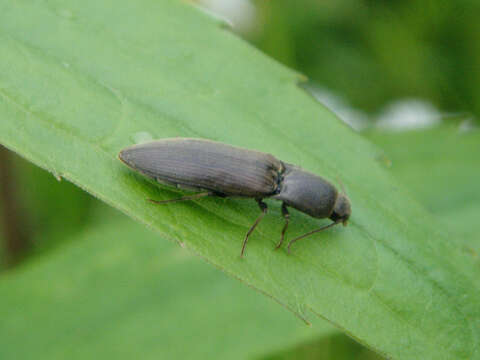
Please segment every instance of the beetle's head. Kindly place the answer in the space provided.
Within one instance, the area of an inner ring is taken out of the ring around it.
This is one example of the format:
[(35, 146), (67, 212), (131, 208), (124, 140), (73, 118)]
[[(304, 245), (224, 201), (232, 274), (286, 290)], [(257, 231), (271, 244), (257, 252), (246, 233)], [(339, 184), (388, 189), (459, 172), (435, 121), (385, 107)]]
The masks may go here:
[(342, 193), (339, 193), (334, 206), (334, 209), (331, 216), (330, 217), (331, 220), (335, 222), (342, 222), (345, 227), (351, 214), (351, 208), (350, 201), (346, 195)]

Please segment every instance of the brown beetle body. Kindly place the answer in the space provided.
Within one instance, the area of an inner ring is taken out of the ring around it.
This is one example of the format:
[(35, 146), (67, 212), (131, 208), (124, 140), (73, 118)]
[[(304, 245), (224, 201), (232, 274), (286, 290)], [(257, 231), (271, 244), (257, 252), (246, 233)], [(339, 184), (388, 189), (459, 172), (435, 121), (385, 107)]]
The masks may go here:
[(206, 140), (185, 138), (173, 138), (132, 146), (121, 151), (119, 155), (120, 159), (135, 170), (162, 183), (181, 188), (212, 191), (220, 195), (261, 198), (274, 194), (278, 186), (279, 176), (282, 170), (282, 163), (271, 155), (255, 151), (234, 147), (224, 144)]
[(241, 254), (243, 255), (248, 238), (267, 211), (267, 206), (261, 199), (270, 198), (282, 201), (282, 213), (286, 221), (278, 247), (282, 244), (289, 219), (287, 205), (316, 218), (331, 218), (333, 223), (290, 241), (288, 251), (294, 241), (342, 222), (346, 225), (351, 212), (349, 199), (343, 194), (339, 194), (333, 185), (321, 177), (310, 173), (296, 166), (282, 162), (269, 154), (236, 147), (208, 140), (188, 138), (174, 138), (155, 141), (126, 148), (119, 153), (119, 158), (131, 168), (159, 182), (179, 188), (205, 192), (176, 199), (161, 201), (151, 201), (159, 204), (178, 201), (191, 200), (205, 196), (238, 197), (256, 198), (262, 212), (245, 237)]

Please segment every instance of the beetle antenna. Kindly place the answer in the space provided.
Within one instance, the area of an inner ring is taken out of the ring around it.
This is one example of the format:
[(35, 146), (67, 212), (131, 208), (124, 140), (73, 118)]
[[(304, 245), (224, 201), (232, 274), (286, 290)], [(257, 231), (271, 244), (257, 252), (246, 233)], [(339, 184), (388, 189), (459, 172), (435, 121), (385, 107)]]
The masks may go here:
[(287, 249), (289, 254), (290, 254), (290, 248), (293, 243), (297, 241), (313, 234), (327, 229), (336, 225), (340, 223), (340, 221), (336, 221), (329, 224), (318, 229), (314, 230), (296, 238), (295, 238), (289, 242)]

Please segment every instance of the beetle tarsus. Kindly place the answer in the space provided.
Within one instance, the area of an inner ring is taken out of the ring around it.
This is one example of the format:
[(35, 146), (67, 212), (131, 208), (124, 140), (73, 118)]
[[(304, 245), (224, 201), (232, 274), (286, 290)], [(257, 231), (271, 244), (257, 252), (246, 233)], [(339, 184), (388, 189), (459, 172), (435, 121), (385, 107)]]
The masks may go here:
[(243, 257), (248, 239), (250, 235), (254, 230), (258, 224), (260, 222), (267, 212), (268, 208), (266, 203), (264, 203), (261, 199), (257, 199), (257, 202), (262, 212), (258, 217), (247, 233), (244, 239), (241, 252), (241, 257)]

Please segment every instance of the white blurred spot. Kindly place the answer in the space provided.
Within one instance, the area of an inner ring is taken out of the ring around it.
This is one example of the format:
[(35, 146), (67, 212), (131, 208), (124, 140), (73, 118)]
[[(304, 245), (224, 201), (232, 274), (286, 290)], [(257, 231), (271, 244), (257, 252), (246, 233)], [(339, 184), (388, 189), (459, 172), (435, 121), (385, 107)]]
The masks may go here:
[(398, 100), (386, 106), (377, 119), (376, 126), (379, 128), (387, 130), (400, 131), (415, 129), (420, 129), (429, 128), (437, 125), (441, 122), (442, 114), (431, 104), (425, 101), (413, 99), (408, 99), (406, 100)]
[(144, 132), (146, 131), (142, 132), (138, 132), (132, 135), (131, 138), (134, 143), (135, 144), (139, 144), (148, 142), (152, 140), (153, 140), (153, 136), (148, 132)]
[(248, 32), (254, 27), (256, 20), (256, 9), (250, 0), (198, 0), (199, 4), (212, 12), (216, 15), (226, 19), (232, 26), (236, 30), (240, 32)]
[(473, 117), (470, 117), (465, 119), (460, 123), (458, 131), (463, 133), (478, 129), (478, 127)]
[(360, 131), (367, 127), (369, 123), (369, 119), (367, 114), (350, 106), (344, 99), (330, 90), (313, 85), (309, 85), (304, 88), (312, 94), (312, 96), (333, 112), (345, 123), (355, 130)]

